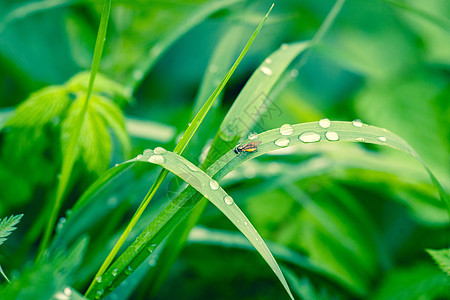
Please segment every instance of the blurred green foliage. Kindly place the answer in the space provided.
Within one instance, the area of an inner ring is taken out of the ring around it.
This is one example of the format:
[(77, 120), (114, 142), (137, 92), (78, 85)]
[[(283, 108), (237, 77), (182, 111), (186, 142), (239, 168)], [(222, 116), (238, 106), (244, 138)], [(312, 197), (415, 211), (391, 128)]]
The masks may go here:
[[(63, 153), (85, 94), (103, 1), (76, 0), (0, 1), (0, 218), (25, 213), (19, 228), (0, 249), (0, 264), (13, 283), (9, 288), (5, 282), (0, 288), (11, 299), (17, 299), (21, 290), (44, 298), (70, 285), (82, 294), (159, 171), (140, 166), (125, 170), (99, 190), (90, 185), (109, 168), (140, 153), (145, 149), (160, 146), (171, 149), (205, 98), (195, 102), (197, 91), (207, 97), (216, 86), (199, 86), (211, 68), (210, 59), (219, 43), (224, 65), (215, 66), (221, 80), (239, 47), (218, 42), (236, 26), (245, 41), (271, 5), (270, 1), (113, 1), (104, 53), (79, 141), (78, 156), (71, 179), (59, 225), (63, 227), (75, 202), (84, 194), (82, 211), (72, 223), (68, 258), (60, 253), (40, 266), (31, 267), (55, 191)], [(449, 217), (436, 191), (419, 162), (403, 153), (382, 147), (360, 143), (304, 144), (292, 150), (265, 156), (245, 163), (220, 182), (264, 238), (298, 253), (321, 267), (307, 269), (276, 255), (295, 294), (304, 299), (445, 299), (448, 295), (450, 279), (424, 250), (449, 248), (450, 239)], [(450, 19), (450, 2), (445, 0), (416, 1), (348, 0), (328, 33), (312, 51), (298, 72), (273, 100), (274, 114), (265, 114), (258, 124), (258, 131), (276, 128), (283, 124), (316, 121), (324, 116), (334, 120), (362, 119), (365, 123), (388, 129), (406, 140), (418, 153), (446, 190), (450, 190)], [(158, 291), (145, 284), (145, 276), (152, 264), (129, 278), (109, 298), (147, 299), (150, 294), (157, 299), (288, 299), (281, 286), (260, 257), (228, 240), (218, 246), (211, 231), (200, 244), (192, 235)], [(200, 127), (200, 137), (194, 137), (184, 155), (198, 165), (201, 150), (215, 135), (223, 118), (250, 76), (267, 57), (285, 43), (310, 40), (335, 1), (284, 1), (277, 1), (270, 17), (230, 81), (205, 128)], [(145, 215), (133, 232), (133, 238), (164, 208), (178, 190), (179, 183), (170, 177), (156, 195)], [(200, 221), (200, 225), (237, 234), (231, 223), (214, 207), (208, 207)], [(87, 218), (96, 219), (95, 227), (83, 228)], [(90, 208), (85, 199), (99, 199)], [(86, 233), (88, 240), (73, 241)], [(440, 261), (430, 252), (440, 265), (448, 266), (448, 262)]]

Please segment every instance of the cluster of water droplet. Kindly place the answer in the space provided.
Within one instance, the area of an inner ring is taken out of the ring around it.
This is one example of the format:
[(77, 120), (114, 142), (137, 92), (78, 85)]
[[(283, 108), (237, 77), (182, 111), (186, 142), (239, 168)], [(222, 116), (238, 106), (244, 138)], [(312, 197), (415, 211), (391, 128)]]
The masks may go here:
[[(291, 125), (285, 124), (280, 127), (279, 131), (282, 136), (274, 141), (274, 145), (281, 147), (286, 147), (290, 144), (290, 139), (288, 136), (292, 135), (294, 131)], [(320, 127), (327, 130), (324, 135), (328, 141), (340, 141), (340, 136), (336, 131), (328, 130), (332, 123), (328, 118), (322, 118), (318, 123)], [(321, 141), (321, 136), (319, 133), (312, 131), (305, 131), (298, 136), (299, 140), (305, 143), (312, 143)], [(362, 121), (358, 119), (354, 120), (351, 124), (355, 127), (361, 128), (363, 125)], [(380, 136), (376, 138), (382, 142), (386, 142), (387, 140), (385, 136)], [(361, 142), (365, 142), (365, 138), (355, 138), (355, 140)]]

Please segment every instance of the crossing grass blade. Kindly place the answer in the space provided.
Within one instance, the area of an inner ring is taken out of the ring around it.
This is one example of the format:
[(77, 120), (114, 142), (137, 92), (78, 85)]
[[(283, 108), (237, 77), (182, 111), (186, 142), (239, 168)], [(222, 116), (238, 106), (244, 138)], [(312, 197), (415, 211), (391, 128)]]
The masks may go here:
[(86, 96), (79, 118), (75, 125), (74, 130), (69, 140), (68, 145), (63, 154), (63, 160), (61, 172), (58, 183), (55, 199), (50, 217), (45, 230), (43, 238), (40, 245), (37, 258), (37, 262), (39, 262), (48, 246), (52, 233), (55, 222), (57, 218), (70, 177), (77, 153), (77, 145), (87, 110), (89, 101), (93, 88), (96, 75), (98, 71), (101, 58), (105, 42), (106, 33), (110, 14), (111, 4), (111, 0), (105, 0), (100, 22), (94, 53)]
[[(401, 138), (385, 129), (356, 122), (350, 122), (322, 120), (323, 121), (291, 125), (285, 125), (281, 128), (270, 130), (259, 134), (256, 140), (261, 142), (257, 151), (246, 155), (236, 155), (232, 149), (221, 157), (206, 170), (206, 174), (218, 181), (227, 174), (246, 161), (275, 150), (306, 143), (318, 143), (363, 142), (386, 146), (406, 152), (421, 161), (415, 151)], [(182, 170), (188, 174), (183, 174), (183, 179), (187, 178), (189, 183), (195, 187), (184, 190), (181, 195), (173, 200), (149, 225), (140, 236), (116, 261), (105, 274), (106, 278), (96, 285), (95, 289), (105, 289), (109, 284), (113, 288), (128, 275), (126, 269), (130, 274), (150, 253), (149, 248), (153, 249), (159, 245), (173, 229), (200, 200), (204, 194), (196, 193), (197, 189), (203, 192), (209, 188), (208, 182), (203, 182), (195, 179), (197, 171), (195, 166), (181, 158), (176, 157), (185, 165)], [(161, 163), (163, 155), (153, 155), (153, 151), (147, 149), (143, 156), (137, 160), (144, 161), (151, 160)], [(238, 218), (237, 214), (227, 212), (227, 217), (232, 218), (235, 225), (247, 221)], [(221, 199), (221, 208), (228, 208)], [(446, 195), (444, 191), (442, 200), (446, 203)], [(436, 179), (432, 181), (437, 185), (443, 191)], [(254, 244), (258, 236), (252, 236)], [(156, 151), (160, 153), (165, 152), (161, 149)], [(245, 140), (244, 144), (253, 140)], [(174, 167), (165, 166), (170, 170)], [(153, 158), (149, 157), (151, 152)], [(121, 275), (117, 275), (118, 271)]]
[[(239, 64), (249, 49), (251, 45), (267, 19), (274, 5), (272, 5), (258, 26), (255, 30), (240, 54), (231, 68), (227, 73), (211, 95), (196, 115), (182, 136), (175, 148), (173, 153), (181, 154), (184, 150), (200, 125), (211, 107), (225, 86)], [(168, 173), (165, 169), (159, 173), (159, 175), (150, 189), (134, 215), (116, 244), (100, 268), (86, 293), (87, 295), (93, 289), (96, 284), (95, 278), (99, 278), (108, 267), (123, 244), (131, 231), (150, 202), (152, 198), (164, 180)]]

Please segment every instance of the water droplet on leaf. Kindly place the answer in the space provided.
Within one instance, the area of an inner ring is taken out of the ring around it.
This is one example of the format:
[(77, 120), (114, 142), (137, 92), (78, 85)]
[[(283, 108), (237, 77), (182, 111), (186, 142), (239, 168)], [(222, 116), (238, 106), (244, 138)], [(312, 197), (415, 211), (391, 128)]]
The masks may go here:
[(339, 136), (337, 132), (333, 131), (327, 131), (325, 134), (325, 138), (326, 136), (327, 140), (332, 141), (337, 141), (339, 140)]
[(284, 147), (288, 146), (290, 141), (289, 138), (281, 137), (283, 138), (280, 138), (274, 141), (274, 143), (275, 145), (280, 147)]
[(249, 132), (248, 139), (252, 140), (257, 139), (259, 135), (255, 132), (251, 132), (250, 134)]
[(224, 202), (228, 205), (232, 205), (234, 202), (233, 198), (230, 196), (228, 195), (224, 197)]
[(216, 180), (211, 179), (209, 183), (210, 186), (212, 190), (216, 190), (219, 189), (219, 185)]
[(167, 149), (166, 151), (165, 149), (161, 147), (157, 147), (153, 150), (154, 154), (161, 155), (167, 153)]
[(272, 75), (272, 73), (273, 73), (271, 69), (265, 66), (262, 66), (260, 69), (264, 74), (268, 76)]
[(315, 132), (303, 132), (299, 137), (300, 140), (305, 143), (317, 142), (320, 141), (321, 138), (320, 135)]
[(280, 127), (280, 134), (283, 135), (291, 135), (293, 132), (294, 131), (292, 126), (288, 124), (285, 124)]
[(330, 127), (331, 123), (331, 122), (328, 118), (324, 118), (319, 121), (319, 126), (323, 128), (326, 128)]
[(362, 127), (363, 123), (360, 119), (356, 119), (352, 121), (353, 126), (358, 127)]
[(152, 155), (148, 160), (149, 162), (157, 164), (163, 164), (165, 162), (165, 158), (163, 156), (159, 155)]
[(382, 136), (378, 137), (377, 139), (382, 142), (386, 142), (387, 141), (386, 137)]

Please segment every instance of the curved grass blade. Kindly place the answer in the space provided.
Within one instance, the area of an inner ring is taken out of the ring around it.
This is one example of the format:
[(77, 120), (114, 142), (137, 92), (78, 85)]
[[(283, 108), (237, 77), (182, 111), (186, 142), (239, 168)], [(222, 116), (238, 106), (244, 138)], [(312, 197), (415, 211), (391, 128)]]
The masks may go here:
[[(190, 213), (170, 236), (166, 243), (167, 249), (163, 252), (159, 259), (158, 267), (150, 270), (150, 276), (147, 276), (146, 285), (151, 287), (151, 292), (154, 293), (158, 290), (170, 268), (176, 258), (177, 254), (181, 249), (186, 240), (188, 233), (196, 224), (207, 204), (206, 199), (202, 199)], [(281, 77), (285, 69), (290, 65), (290, 61), (295, 59), (303, 51), (299, 51), (296, 55), (286, 57), (276, 56), (266, 59), (266, 63), (282, 67), (276, 69), (275, 76), (271, 78), (259, 78), (258, 76), (252, 77), (249, 81), (257, 82), (260, 80), (266, 80), (270, 83), (262, 86), (267, 86), (269, 91), (273, 90), (275, 86), (280, 85)], [(315, 35), (311, 43), (312, 46), (316, 45), (322, 38), (328, 30), (342, 7), (345, 0), (338, 0), (332, 8)], [(237, 40), (234, 28), (227, 33), (231, 36), (231, 42), (226, 42), (226, 46), (220, 47), (215, 56), (220, 58), (227, 57), (227, 53), (221, 53), (220, 48), (228, 49), (230, 44), (232, 45), (233, 40), (235, 44)], [(224, 63), (216, 63), (212, 62), (208, 67), (208, 71), (213, 70), (217, 71), (217, 65), (221, 65)], [(208, 81), (204, 80), (199, 93), (199, 96), (208, 88)], [(207, 155), (216, 154), (215, 145), (218, 143), (217, 138), (211, 147), (212, 151)], [(261, 67), (261, 71), (268, 72), (271, 77), (273, 74), (273, 70), (265, 67)], [(247, 100), (247, 96), (243, 96), (235, 102), (243, 103)], [(204, 77), (213, 79), (214, 74), (209, 74), (212, 72), (207, 72)], [(304, 55), (301, 61), (298, 65), (303, 65), (308, 56)], [(207, 167), (212, 162), (207, 160), (201, 167)], [(199, 99), (203, 97), (197, 97), (196, 108), (200, 105)], [(243, 111), (239, 108), (235, 110), (242, 114)], [(229, 37), (225, 36), (221, 41), (226, 41)], [(241, 32), (243, 30), (237, 26), (235, 28)], [(251, 91), (253, 87), (251, 86), (247, 89)], [(263, 100), (263, 96), (258, 100)], [(287, 46), (282, 47), (286, 50)], [(257, 111), (261, 110), (258, 107)]]
[[(247, 52), (259, 32), (267, 19), (273, 7), (273, 4), (254, 32), (233, 65), (194, 118), (181, 138), (174, 150), (174, 153), (181, 154), (184, 150), (216, 99)], [(111, 263), (115, 256), (142, 214), (152, 198), (163, 181), (168, 174), (167, 170), (162, 170), (158, 176), (155, 182), (150, 189), (118, 241), (100, 268), (90, 286), (88, 289), (87, 294), (88, 294), (95, 284), (95, 278), (99, 278)]]
[(91, 69), (89, 83), (84, 104), (83, 105), (78, 121), (75, 126), (75, 129), (70, 139), (63, 155), (63, 160), (61, 172), (58, 183), (55, 199), (50, 217), (45, 230), (43, 238), (40, 245), (37, 259), (37, 263), (41, 259), (47, 247), (52, 234), (53, 228), (60, 209), (69, 180), (76, 157), (77, 145), (79, 137), (85, 117), (93, 87), (96, 75), (97, 74), (104, 46), (111, 5), (111, 0), (105, 0), (100, 22), (94, 53)]
[[(138, 159), (140, 161), (154, 163), (159, 165), (170, 171), (178, 176), (188, 183), (221, 210), (238, 229), (242, 232), (258, 251), (275, 273), (292, 299), (293, 298), (286, 281), (278, 265), (261, 237), (230, 196), (220, 187), (218, 183), (197, 167), (182, 157), (174, 153), (166, 151), (158, 147), (155, 151), (148, 151)], [(122, 280), (132, 272), (137, 266), (131, 265), (122, 260), (117, 260), (103, 276), (96, 278), (97, 286), (87, 293), (86, 297), (92, 297), (99, 291), (103, 290), (110, 285), (114, 285), (114, 280)], [(140, 252), (148, 253), (153, 251), (155, 247), (145, 247), (145, 239), (141, 236), (136, 240), (137, 244), (128, 248), (121, 257), (132, 257), (136, 255)]]
[[(207, 67), (195, 101), (193, 113), (200, 110), (204, 100), (215, 88), (217, 84), (233, 63), (233, 58), (247, 38), (247, 27), (241, 24), (231, 25), (225, 25), (227, 31), (222, 35), (211, 57)], [(151, 268), (146, 276), (142, 286), (147, 287), (150, 299), (154, 297), (163, 283), (166, 279), (172, 266), (186, 242), (189, 233), (203, 213), (208, 203), (206, 199), (202, 199), (191, 212), (189, 217), (185, 218), (170, 235), (164, 244), (164, 248), (158, 258), (158, 262), (155, 267)], [(220, 103), (221, 97), (219, 96), (199, 128), (189, 151), (196, 154), (201, 152), (201, 147), (206, 144), (210, 134), (210, 128), (213, 122), (215, 113)]]
[[(386, 146), (400, 150), (418, 158), (414, 150), (402, 139), (396, 135), (382, 128), (363, 124), (359, 121), (350, 122), (332, 121), (325, 119), (318, 122), (314, 122), (292, 125), (285, 125), (280, 128), (267, 131), (258, 135), (256, 140), (261, 141), (257, 151), (246, 155), (236, 155), (232, 149), (224, 155), (205, 171), (215, 180), (219, 180), (245, 161), (275, 150), (306, 143), (335, 143), (339, 141), (356, 142), (363, 142)], [(202, 196), (193, 189), (188, 188), (157, 216), (141, 234), (141, 238), (135, 241), (125, 253), (118, 258), (114, 265), (124, 268), (128, 266), (137, 267), (148, 256), (148, 252), (135, 253), (136, 249), (146, 249), (151, 246), (155, 247), (166, 238), (173, 229), (200, 200)], [(439, 185), (438, 189), (442, 190), (441, 199), (448, 204), (445, 192)], [(107, 273), (114, 273), (113, 265)], [(253, 140), (247, 140), (242, 143), (247, 143)], [(434, 185), (440, 183), (433, 181)]]

